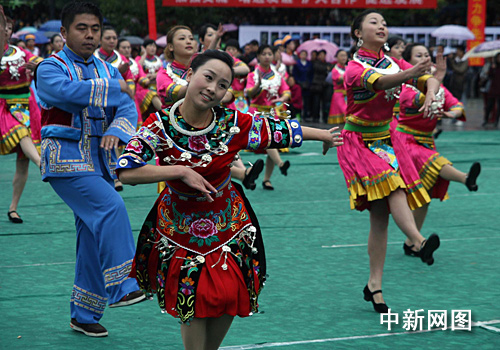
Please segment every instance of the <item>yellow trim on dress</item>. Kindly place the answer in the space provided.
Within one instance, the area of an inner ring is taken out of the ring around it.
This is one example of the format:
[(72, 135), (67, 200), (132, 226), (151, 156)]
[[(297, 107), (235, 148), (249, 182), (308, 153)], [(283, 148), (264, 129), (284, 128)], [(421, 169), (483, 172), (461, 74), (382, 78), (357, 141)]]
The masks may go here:
[[(441, 170), (446, 164), (452, 165), (452, 162), (447, 159), (436, 152), (436, 153), (429, 157), (419, 171), (419, 175), (422, 183), (427, 191), (430, 191), (435, 185), (440, 175)], [(443, 200), (450, 198), (447, 193)]]

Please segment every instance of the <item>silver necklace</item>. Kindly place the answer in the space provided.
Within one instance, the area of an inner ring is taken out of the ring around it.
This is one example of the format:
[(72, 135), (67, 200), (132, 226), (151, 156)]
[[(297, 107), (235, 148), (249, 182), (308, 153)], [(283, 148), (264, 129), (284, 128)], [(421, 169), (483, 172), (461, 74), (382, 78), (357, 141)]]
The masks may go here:
[(213, 119), (209, 126), (201, 130), (195, 131), (189, 131), (182, 128), (177, 122), (175, 116), (175, 112), (179, 105), (183, 103), (184, 99), (185, 98), (178, 100), (171, 108), (169, 112), (169, 116), (170, 122), (174, 129), (179, 132), (185, 135), (192, 136), (197, 136), (205, 134), (209, 132), (215, 127), (216, 123), (216, 117), (215, 112), (212, 107), (212, 109)]

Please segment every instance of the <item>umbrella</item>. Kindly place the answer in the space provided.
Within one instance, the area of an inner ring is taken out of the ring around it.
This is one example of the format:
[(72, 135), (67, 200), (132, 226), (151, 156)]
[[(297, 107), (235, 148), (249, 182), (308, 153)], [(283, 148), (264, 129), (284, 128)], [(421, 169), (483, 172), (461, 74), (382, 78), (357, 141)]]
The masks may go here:
[(50, 32), (60, 32), (60, 29), (62, 25), (61, 20), (50, 20), (44, 23), (39, 27), (39, 31)]
[(500, 40), (494, 40), (496, 41), (492, 41), (484, 42), (478, 45), (471, 49), (464, 55), (463, 60), (470, 58), (479, 57), (485, 58), (489, 57), (493, 57), (497, 55), (496, 54), (500, 53)]
[(166, 47), (167, 43), (167, 41), (166, 36), (163, 36), (161, 37), (156, 40), (156, 44), (161, 47)]
[(126, 36), (123, 38), (130, 42), (131, 45), (134, 46), (139, 46), (143, 44), (144, 41), (145, 40), (137, 36)]
[(228, 23), (230, 24), (223, 24), (223, 28), (225, 32), (237, 31), (238, 30), (238, 26), (232, 23)]
[(18, 37), (19, 36), (23, 34), (29, 33), (33, 33), (37, 32), (37, 28), (29, 26), (30, 27), (26, 27), (22, 28), (15, 33)]
[(475, 36), (467, 27), (458, 25), (445, 25), (440, 27), (439, 27), (432, 32), (431, 33), (432, 36), (437, 38), (444, 39), (469, 40), (475, 39)]
[(339, 49), (337, 45), (326, 40), (320, 39), (314, 39), (306, 41), (299, 46), (296, 51), (300, 53), (300, 52), (305, 50), (308, 54), (308, 59), (311, 59), (311, 51), (317, 51), (326, 50), (326, 61), (331, 62), (335, 61), (335, 54)]
[(55, 34), (61, 35), (59, 31), (42, 31), (44, 32), (40, 32), (48, 38), (52, 38), (52, 36), (57, 35)]
[(35, 36), (35, 44), (45, 44), (49, 42), (50, 41), (43, 33), (39, 32), (36, 32), (32, 33), (27, 33), (19, 36), (20, 39), (24, 41), (25, 41), (25, 39), (26, 35), (30, 34)]

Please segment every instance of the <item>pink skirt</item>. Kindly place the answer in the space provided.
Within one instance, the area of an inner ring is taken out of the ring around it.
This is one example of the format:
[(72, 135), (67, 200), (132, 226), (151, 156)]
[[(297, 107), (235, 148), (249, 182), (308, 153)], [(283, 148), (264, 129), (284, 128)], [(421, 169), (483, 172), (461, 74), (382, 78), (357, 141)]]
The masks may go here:
[(409, 134), (395, 130), (392, 134), (392, 141), (396, 155), (400, 161), (401, 172), (412, 178), (417, 174), (426, 190), (431, 198), (438, 198), (442, 201), (449, 198), (447, 191), (449, 185), (449, 181), (442, 178), (439, 174), (443, 166), (447, 164), (452, 165), (452, 162), (442, 156), (436, 151), (434, 142), (430, 143), (422, 143), (417, 141), (414, 135)]
[[(20, 147), (18, 147), (21, 139), (27, 136), (31, 137), (36, 148), (40, 153), (41, 137), (41, 115), (40, 110), (36, 102), (36, 99), (32, 93), (29, 99), (29, 115), (16, 113), (16, 117), (13, 116), (5, 99), (0, 99), (0, 154), (4, 155), (16, 152), (18, 153), (18, 158), (25, 157)], [(24, 125), (29, 121), (29, 126)]]
[[(344, 144), (337, 148), (337, 152), (339, 164), (343, 172), (350, 197), (350, 201), (351, 209), (362, 211), (366, 209), (370, 209), (370, 202), (388, 197), (394, 191), (400, 188), (405, 189), (409, 206), (412, 209), (419, 207), (431, 200), (422, 185), (418, 176), (413, 181), (406, 183), (399, 171), (395, 169), (384, 159), (380, 157), (370, 150), (365, 144), (362, 133), (353, 131), (343, 130), (341, 134), (342, 135)], [(398, 157), (398, 163), (401, 161)]]
[(338, 124), (345, 123), (346, 103), (345, 99), (345, 95), (341, 92), (334, 92), (332, 96), (329, 114), (328, 119), (328, 124)]

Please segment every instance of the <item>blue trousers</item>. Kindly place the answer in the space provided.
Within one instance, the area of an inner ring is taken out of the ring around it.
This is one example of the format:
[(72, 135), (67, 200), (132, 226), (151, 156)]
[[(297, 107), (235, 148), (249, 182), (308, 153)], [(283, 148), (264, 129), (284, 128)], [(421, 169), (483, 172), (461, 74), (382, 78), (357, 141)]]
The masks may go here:
[(128, 278), (135, 251), (135, 246), (130, 224), (123, 199), (115, 190), (112, 179), (99, 176), (81, 176), (79, 177), (53, 177), (47, 179), (55, 191), (74, 212), (77, 236), (76, 243), (76, 256), (75, 277), (71, 300), (71, 318), (75, 318), (79, 323), (98, 323), (103, 314), (107, 303), (112, 304), (118, 301), (127, 294), (140, 289), (135, 280)]

